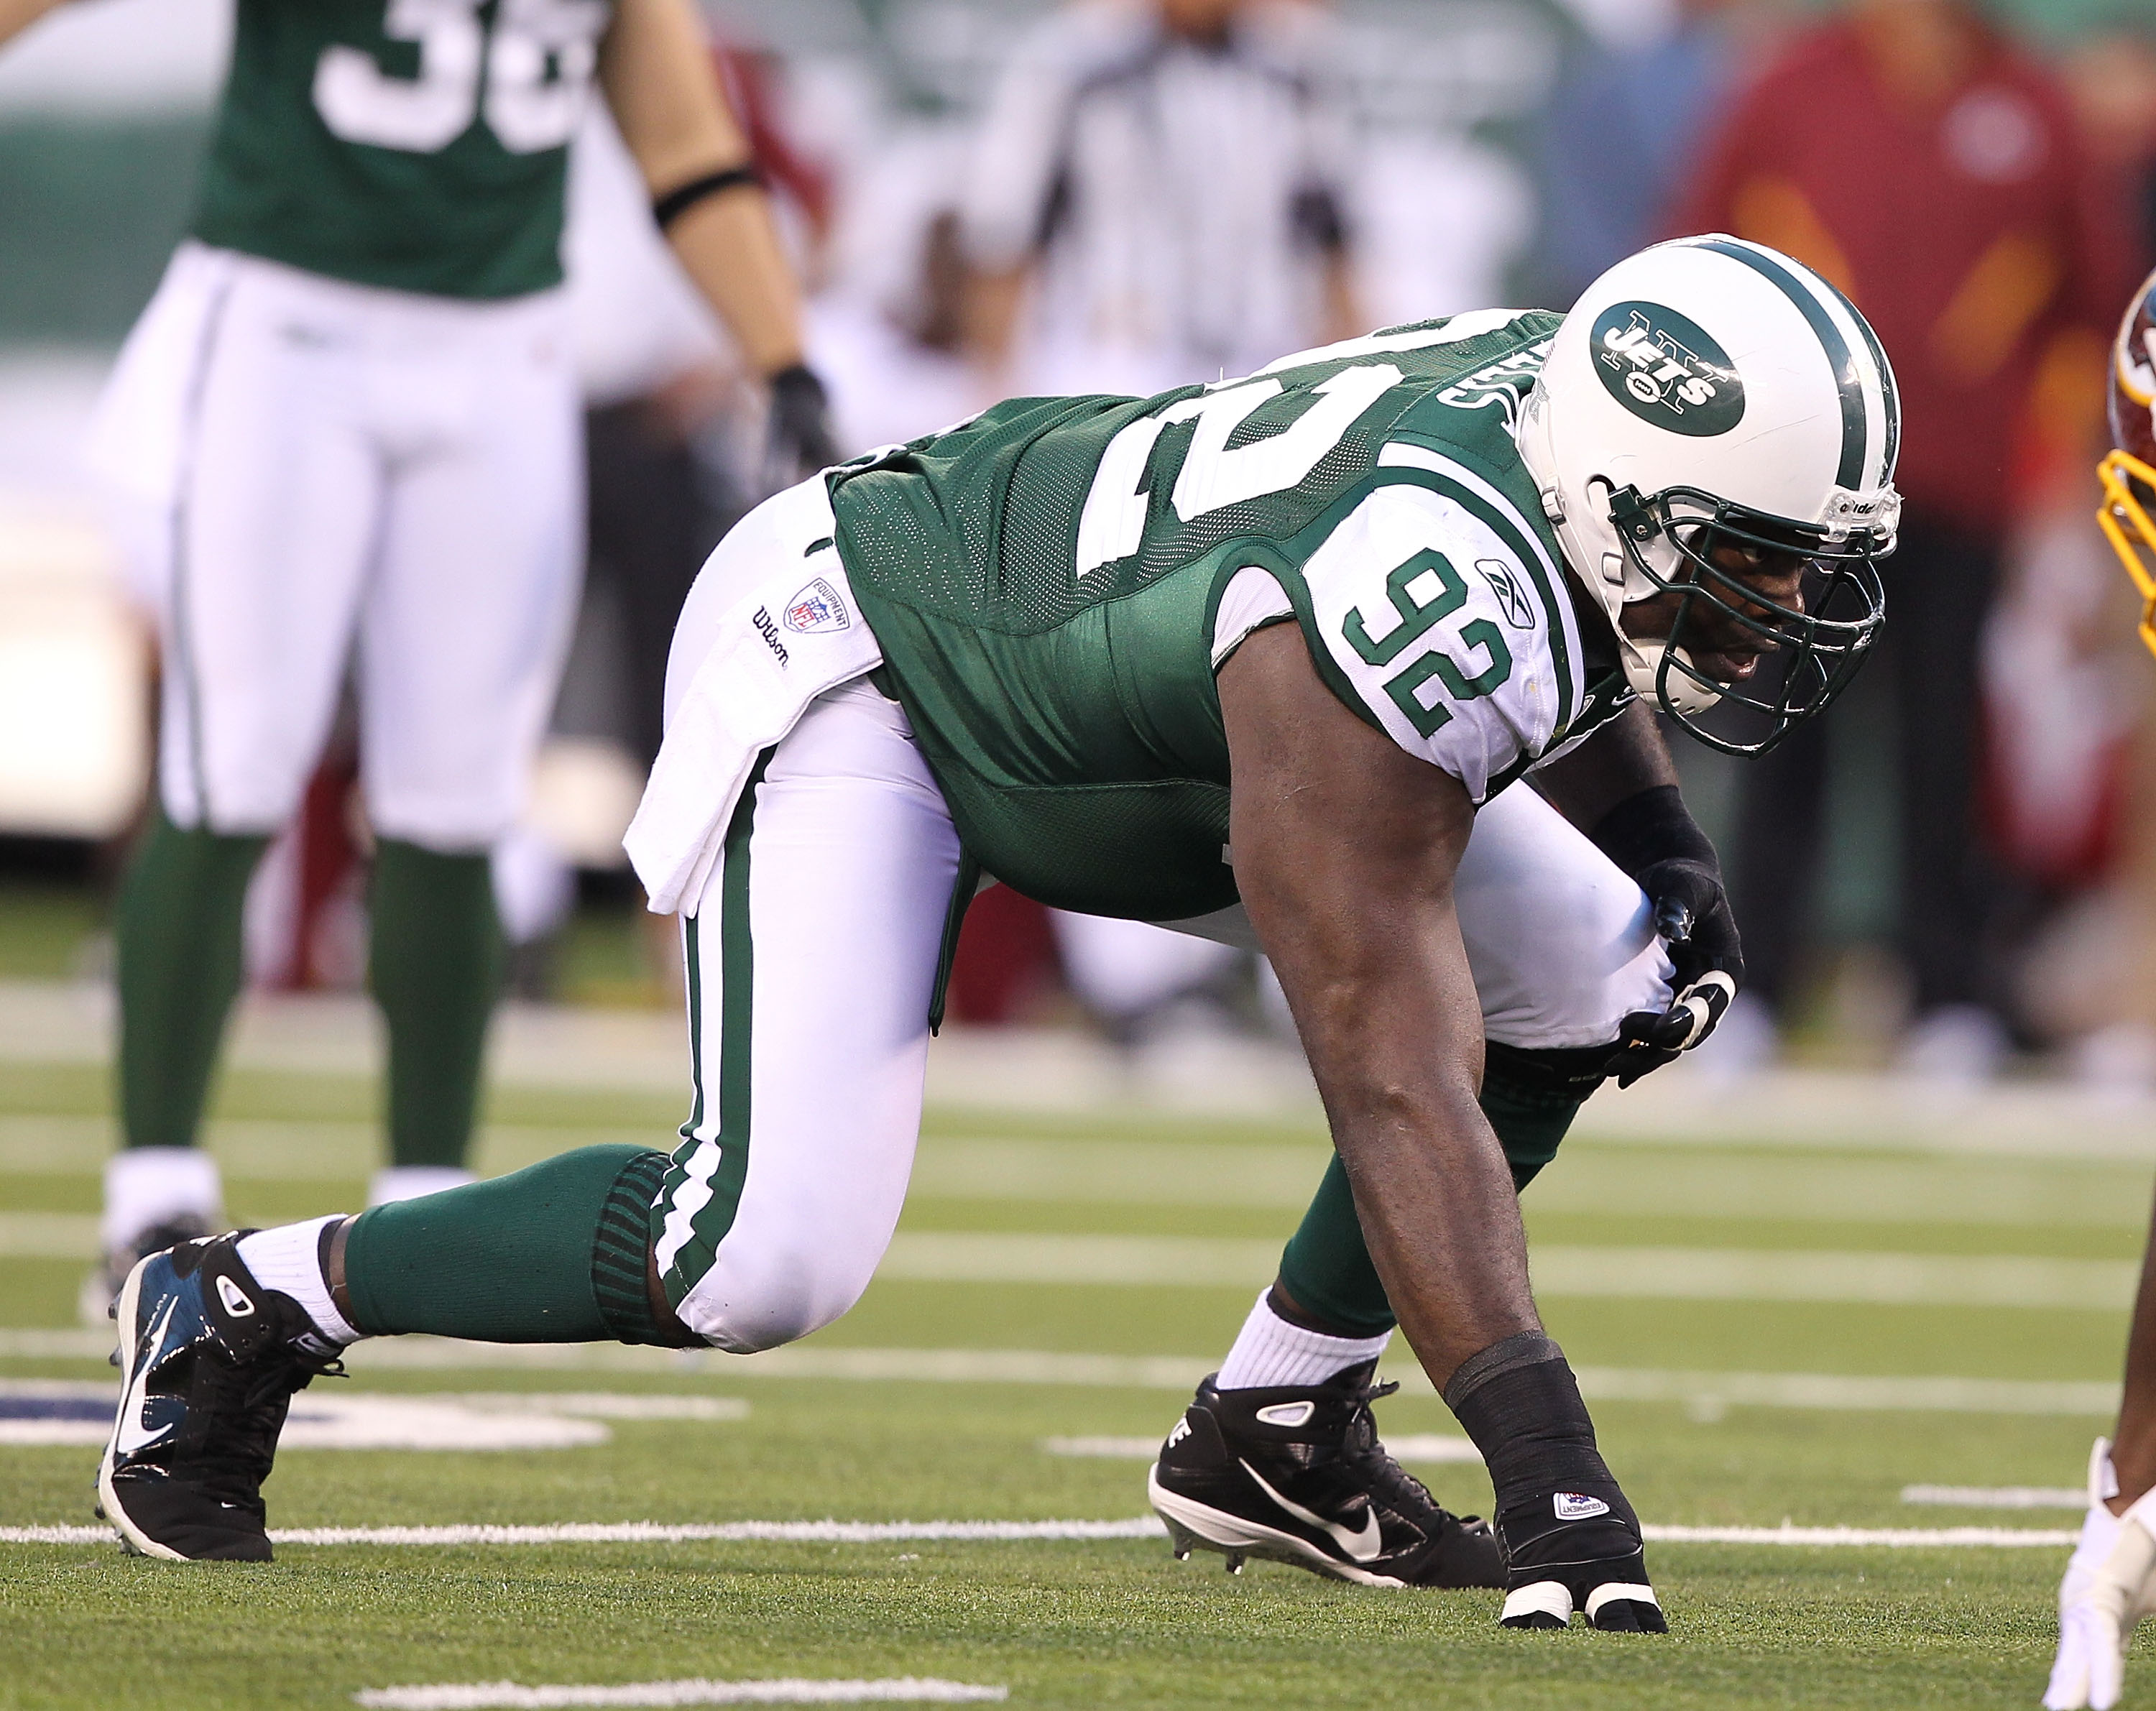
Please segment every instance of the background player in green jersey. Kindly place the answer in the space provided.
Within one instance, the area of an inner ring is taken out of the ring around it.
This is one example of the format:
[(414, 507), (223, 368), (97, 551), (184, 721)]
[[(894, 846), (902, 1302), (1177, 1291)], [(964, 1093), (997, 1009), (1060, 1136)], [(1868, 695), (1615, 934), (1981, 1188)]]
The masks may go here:
[[(683, 264), (773, 388), (775, 430), (798, 469), (831, 460), (819, 384), (803, 364), (795, 294), (741, 136), (721, 101), (701, 29), (685, 0), (240, 0), (231, 66), (190, 234), (121, 357), (95, 434), (132, 546), (159, 598), (164, 670), (159, 809), (121, 893), (117, 922), (123, 1150), (108, 1169), (103, 1236), (116, 1282), (139, 1254), (217, 1225), (216, 1167), (195, 1145), (208, 1085), (240, 974), (241, 902), (264, 844), (294, 813), (352, 671), (357, 694), (362, 779), (375, 845), (370, 979), (388, 1023), (390, 1169), (376, 1179), (377, 1201), (470, 1179), (464, 1168), (499, 958), (486, 852), (515, 819), (567, 645), (582, 563), (582, 432), (559, 262), (567, 146), (597, 79)], [(52, 8), (56, 0), (0, 0), (0, 39)]]
[[(1830, 285), (1774, 252), (1717, 236), (1661, 246), (1613, 269), (1563, 320), (1491, 311), (1286, 357), (1257, 376), (1152, 398), (1020, 400), (778, 495), (742, 522), (707, 564), (676, 635), (667, 741), (628, 844), (655, 907), (684, 912), (696, 1102), (675, 1151), (590, 1147), (506, 1178), (367, 1211), (190, 1245), (141, 1262), (121, 1300), (123, 1401), (100, 1477), (105, 1513), (134, 1549), (167, 1557), (267, 1555), (259, 1489), (290, 1395), (359, 1336), (418, 1331), (517, 1342), (613, 1338), (753, 1352), (807, 1334), (852, 1305), (891, 1239), (912, 1158), (931, 1020), (957, 919), (984, 872), (1052, 902), (1221, 933), (1250, 932), (1277, 967), (1332, 1128), (1341, 1191), (1312, 1210), (1332, 1247), (1284, 1267), (1298, 1315), (1322, 1300), (1394, 1318), (1487, 1462), (1507, 1624), (1660, 1631), (1637, 1525), (1530, 1293), (1515, 1184), (1546, 1161), (1563, 1125), (1492, 1127), (1485, 1038), (1554, 1074), (1559, 1119), (1614, 1060), (1649, 1063), (1700, 1038), (1734, 989), (1730, 968), (1675, 969), (1691, 925), (1619, 866), (1700, 865), (1645, 698), (1721, 747), (1762, 749), (1833, 698), (1883, 617), (1876, 562), (1893, 538), (1896, 393), (1870, 329)], [(1476, 1579), (1474, 1539), (1455, 1523), (1409, 1545), (1397, 1528), (1435, 1506), (1372, 1484), (1366, 1388), (1351, 1367), (1324, 1397), (1199, 1403), (1162, 1455), (1153, 1495), (1182, 1542), (1274, 1549), (1352, 1578), (1396, 1581), (1428, 1545), (1455, 1558), (1440, 1579)], [(1218, 1477), (1230, 1432), (1252, 1443), (1242, 1487)], [(1789, 656), (1771, 696), (1749, 687), (1774, 651)]]

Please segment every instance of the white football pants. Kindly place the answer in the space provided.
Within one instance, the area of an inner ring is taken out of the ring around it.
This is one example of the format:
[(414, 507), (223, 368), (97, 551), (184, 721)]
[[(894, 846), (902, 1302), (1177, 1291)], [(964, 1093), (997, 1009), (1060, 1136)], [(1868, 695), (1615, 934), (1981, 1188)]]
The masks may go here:
[(552, 703), (574, 613), (582, 553), (582, 419), (560, 292), (476, 303), (370, 288), (193, 244), (182, 246), (123, 352), (93, 430), (92, 458), (115, 491), (133, 568), (160, 618), (165, 664), (160, 763), (164, 808), (177, 825), (234, 834), (272, 832), (291, 815), (326, 738), (349, 668), (358, 688), (362, 784), (377, 832), (447, 851), (485, 848), (513, 823)]
[[(862, 678), (820, 697), (752, 776), (702, 894), (683, 912), (696, 1104), (661, 1193), (656, 1262), (683, 1323), (722, 1349), (750, 1353), (803, 1337), (844, 1313), (866, 1287), (898, 1221), (917, 1138), (928, 1045), (927, 1013), (960, 850), (952, 820), (901, 710)], [(1671, 968), (1640, 889), (1532, 789), (1515, 786), (1481, 809), (1455, 884), (1459, 915), (1490, 1038), (1522, 1046), (1579, 1046), (1614, 1040), (1625, 1014), (1667, 1005)], [(678, 687), (702, 657), (725, 600), (705, 586), (685, 606), (670, 676)]]

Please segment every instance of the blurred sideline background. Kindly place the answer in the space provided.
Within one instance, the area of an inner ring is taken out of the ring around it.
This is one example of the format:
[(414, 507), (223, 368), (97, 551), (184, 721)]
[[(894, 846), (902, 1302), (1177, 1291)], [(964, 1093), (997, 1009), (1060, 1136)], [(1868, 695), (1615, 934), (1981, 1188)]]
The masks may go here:
[[(2067, 1077), (2124, 1098), (2156, 1097), (2156, 675), (2133, 638), (2132, 602), (2090, 521), (2102, 369), (2086, 317), (2030, 356), (2030, 383), (2012, 400), (2001, 579), (1978, 641), (1983, 989), (1917, 1044), (1897, 803), (1897, 704), (1876, 666), (1830, 717), (1823, 855), (1774, 1013), (1759, 1005), (1697, 1073), (1736, 1078), (1776, 1060), (1972, 1082), (2000, 1073)], [(230, 33), (228, 0), (82, 0), (0, 57), (0, 975), (16, 1057), (41, 1027), (90, 1041), (109, 963), (106, 903), (146, 801), (157, 664), (80, 450), (104, 374), (185, 223)], [(1279, 250), (1281, 351), (1348, 331), (1501, 303), (1558, 307), (1604, 264), (1660, 234), (1706, 167), (1722, 117), (1832, 9), (1739, 0), (1346, 0), (1323, 10), (1267, 8), (1270, 63), (1315, 118), (1287, 180), (1297, 224)], [(1070, 183), (1113, 167), (1078, 152), (1027, 178), (1028, 123), (1046, 98), (1011, 69), (1074, 48), (1035, 33), (1052, 8), (999, 0), (795, 0), (706, 8), (813, 300), (811, 347), (850, 450), (937, 429), (1007, 390), (1099, 388), (1214, 378), (1198, 336), (1069, 341), (1069, 309), (1165, 289), (1201, 306), (1219, 282), (1200, 274), (1105, 285), (1116, 235), (1069, 215)], [(675, 1004), (670, 934), (646, 919), (619, 849), (650, 748), (635, 693), (637, 633), (599, 532), (580, 627), (524, 828), (496, 856), (518, 996), (541, 1005), (659, 1015)], [(670, 278), (616, 141), (594, 129), (578, 145), (567, 249), (593, 423), (595, 511), (638, 508), (637, 480), (597, 460), (624, 421), (680, 445), (691, 459), (690, 531), (706, 547), (757, 496), (755, 406), (723, 342)], [(1101, 1051), (1301, 1098), (1275, 1063), (1282, 1027), (1256, 970), (1083, 931), (997, 891), (975, 906), (953, 994), (960, 1024), (1060, 1030)], [(2085, 189), (2138, 276), (2156, 261), (2156, 22), (2143, 0), (2004, 0), (1970, 28), (2010, 38), (2068, 104)], [(338, 742), (249, 901), (249, 969), (261, 992), (357, 993), (364, 980), (366, 851), (348, 746)], [(2026, 115), (1971, 96), (1957, 135), (1994, 183), (2040, 167)], [(1679, 742), (1689, 794), (1730, 861), (1739, 836), (1736, 765)], [(2047, 286), (2020, 275), (1970, 287), (2032, 338), (2077, 261), (2066, 256)], [(1231, 210), (1249, 186), (1201, 178), (1190, 188), (1194, 226)], [(529, 1013), (511, 1030), (537, 1056), (557, 1049)], [(1219, 82), (1220, 123), (1262, 126)], [(1871, 11), (1955, 9), (1941, 0), (1864, 0)], [(1182, 171), (1172, 152), (1137, 170)]]

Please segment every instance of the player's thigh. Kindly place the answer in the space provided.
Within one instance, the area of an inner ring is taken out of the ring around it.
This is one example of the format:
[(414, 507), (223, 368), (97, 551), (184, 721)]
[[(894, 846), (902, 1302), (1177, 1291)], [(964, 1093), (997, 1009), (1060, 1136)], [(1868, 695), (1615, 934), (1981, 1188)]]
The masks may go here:
[(686, 933), (696, 1106), (654, 1213), (656, 1263), (685, 1324), (721, 1348), (744, 1352), (788, 1342), (838, 1318), (864, 1290), (896, 1227), (917, 1137), (927, 1043), (927, 1015), (959, 850), (949, 814), (898, 708), (859, 681), (819, 700), (752, 777)]
[[(400, 464), (385, 503), (381, 549), (362, 611), (360, 674), (362, 763), (371, 816), (378, 831), (441, 850), (487, 846), (515, 820), (557, 691), (581, 584), (583, 501), (581, 410), (559, 342), (543, 339), (557, 305), (533, 301), (501, 306), (501, 314), (475, 316), (470, 332), (443, 353), (445, 409), (454, 415), (442, 434)], [(531, 337), (509, 336), (529, 321)]]
[(1524, 781), (1500, 793), (1481, 809), (1455, 881), (1455, 909), (1489, 1039), (1525, 1048), (1578, 1047), (1607, 1043), (1617, 1036), (1623, 1017), (1633, 1010), (1661, 1009), (1669, 1000), (1671, 966), (1654, 928), (1650, 905), (1636, 884)]
[(164, 527), (166, 552), (156, 572), (165, 666), (161, 763), (164, 804), (176, 822), (233, 833), (272, 830), (292, 813), (326, 737), (341, 688), (381, 494), (377, 462), (353, 410), (355, 378), (349, 342), (339, 338), (346, 308), (336, 284), (234, 259), (200, 313), (167, 323), (192, 348), (157, 355), (156, 380), (179, 394), (162, 402), (143, 394), (132, 408), (170, 408), (172, 472), (162, 517), (140, 519), (146, 536)]

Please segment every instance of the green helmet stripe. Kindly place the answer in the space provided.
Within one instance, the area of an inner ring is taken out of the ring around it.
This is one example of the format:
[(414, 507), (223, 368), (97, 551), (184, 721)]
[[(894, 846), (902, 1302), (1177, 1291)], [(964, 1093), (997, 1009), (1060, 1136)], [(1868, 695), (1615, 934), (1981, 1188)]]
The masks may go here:
[[(1863, 390), (1855, 357), (1844, 333), (1817, 296), (1770, 254), (1753, 246), (1723, 239), (1705, 239), (1697, 246), (1735, 259), (1772, 281), (1799, 309), (1824, 348), (1839, 388), (1843, 434), (1836, 482), (1851, 492), (1862, 491), (1868, 437)], [(1891, 413), (1888, 420), (1889, 444), (1899, 430)]]

